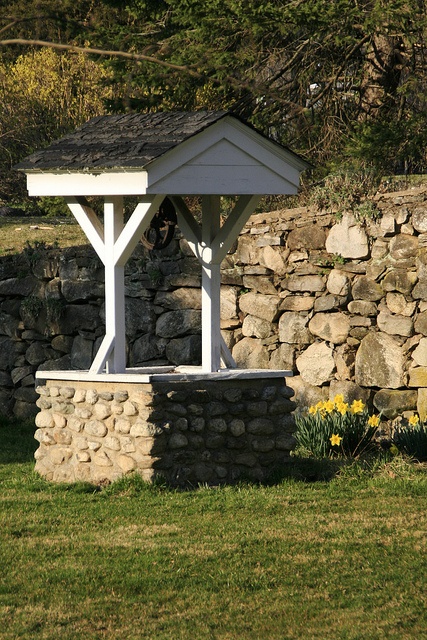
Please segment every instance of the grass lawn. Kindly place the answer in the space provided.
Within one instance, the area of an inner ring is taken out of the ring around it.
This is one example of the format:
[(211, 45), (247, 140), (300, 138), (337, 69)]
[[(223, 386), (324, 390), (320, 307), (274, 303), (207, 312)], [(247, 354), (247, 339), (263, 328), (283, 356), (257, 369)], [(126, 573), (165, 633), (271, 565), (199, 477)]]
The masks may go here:
[(145, 485), (136, 478), (124, 480), (101, 490), (82, 485), (62, 486), (49, 484), (33, 473), (33, 425), (1, 425), (0, 430), (0, 561), (0, 639), (167, 639), (392, 639), (427, 638), (426, 595), (427, 470), (397, 459), (367, 471), (357, 466), (324, 481), (306, 481), (308, 464), (294, 467), (292, 475), (271, 486), (244, 485), (224, 488), (201, 488), (185, 492)]
[(60, 219), (55, 219), (47, 217), (41, 217), (33, 218), (25, 216), (21, 218), (11, 217), (0, 217), (0, 257), (3, 256), (13, 255), (21, 252), (29, 242), (32, 245), (42, 242), (48, 245), (58, 245), (63, 248), (76, 245), (89, 244), (84, 233), (72, 217)]

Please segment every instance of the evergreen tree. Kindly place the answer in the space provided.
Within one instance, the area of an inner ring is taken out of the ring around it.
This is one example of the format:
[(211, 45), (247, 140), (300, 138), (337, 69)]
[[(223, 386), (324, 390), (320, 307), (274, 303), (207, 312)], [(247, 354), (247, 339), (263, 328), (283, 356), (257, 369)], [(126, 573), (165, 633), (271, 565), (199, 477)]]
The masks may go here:
[[(48, 38), (54, 45), (87, 47), (98, 64), (105, 64), (113, 75), (114, 94), (107, 104), (110, 111), (216, 108), (230, 108), (279, 141), (306, 155), (320, 167), (329, 170), (347, 161), (376, 166), (384, 171), (425, 170), (426, 66), (426, 8), (424, 0), (310, 0), (206, 0), (202, 3), (191, 0), (100, 0), (95, 3), (84, 0), (40, 0), (23, 4), (21, 0), (0, 11), (3, 42)], [(36, 12), (47, 17), (45, 21), (23, 19)], [(11, 48), (2, 47), (10, 57)]]

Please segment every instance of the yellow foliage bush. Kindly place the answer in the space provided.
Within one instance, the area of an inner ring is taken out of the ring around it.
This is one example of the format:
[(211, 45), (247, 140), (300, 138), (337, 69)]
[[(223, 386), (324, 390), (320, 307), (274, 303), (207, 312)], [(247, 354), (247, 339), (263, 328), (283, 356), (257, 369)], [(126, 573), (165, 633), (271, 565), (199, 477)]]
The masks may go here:
[(111, 99), (113, 90), (109, 78), (111, 73), (82, 53), (60, 53), (48, 48), (36, 49), (19, 56), (14, 63), (0, 61), (0, 201), (14, 193), (14, 176), (9, 172), (12, 165), (33, 151), (44, 146), (80, 125), (92, 117), (104, 114), (106, 101)]
[(59, 53), (47, 48), (31, 51), (18, 57), (15, 63), (7, 65), (0, 64), (0, 87), (2, 128), (6, 125), (5, 116), (19, 116), (21, 123), (23, 118), (42, 113), (52, 118), (52, 125), (58, 127), (65, 126), (69, 128), (77, 126), (92, 117), (105, 113), (105, 100), (111, 98), (112, 90), (107, 84), (108, 73), (104, 67), (96, 63), (81, 53)]

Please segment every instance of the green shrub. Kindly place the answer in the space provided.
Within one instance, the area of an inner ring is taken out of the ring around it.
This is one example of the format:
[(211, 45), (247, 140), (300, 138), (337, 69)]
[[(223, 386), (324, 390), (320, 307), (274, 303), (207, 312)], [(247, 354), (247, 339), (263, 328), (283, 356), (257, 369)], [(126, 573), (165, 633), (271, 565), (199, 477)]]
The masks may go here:
[(344, 213), (348, 212), (353, 214), (357, 222), (362, 223), (366, 220), (376, 220), (379, 216), (379, 212), (374, 202), (366, 197), (376, 192), (378, 177), (373, 173), (365, 171), (339, 170), (326, 176), (321, 183), (313, 188), (308, 202), (322, 210), (334, 212), (337, 219), (341, 220)]
[(421, 423), (418, 416), (415, 413), (409, 420), (406, 426), (401, 425), (395, 428), (392, 440), (399, 452), (407, 455), (419, 461), (427, 461), (427, 427), (425, 422)]
[(47, 217), (57, 218), (72, 217), (71, 212), (66, 203), (63, 197), (51, 197), (45, 196), (39, 198), (37, 202), (39, 210), (41, 215), (45, 215)]
[(337, 395), (334, 399), (319, 403), (309, 408), (308, 413), (296, 415), (297, 430), (295, 434), (299, 448), (316, 457), (321, 458), (337, 456), (356, 457), (374, 447), (373, 438), (379, 423), (379, 416), (370, 416), (366, 407), (361, 400), (356, 400), (350, 405), (344, 401), (343, 396)]

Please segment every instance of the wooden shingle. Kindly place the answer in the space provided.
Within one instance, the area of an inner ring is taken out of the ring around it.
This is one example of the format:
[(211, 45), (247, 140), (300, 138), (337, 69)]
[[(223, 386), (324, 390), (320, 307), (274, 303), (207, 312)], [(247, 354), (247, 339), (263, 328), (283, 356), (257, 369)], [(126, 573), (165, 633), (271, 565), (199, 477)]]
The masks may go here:
[(17, 164), (14, 168), (25, 171), (54, 169), (67, 170), (134, 168), (142, 168), (155, 159), (229, 114), (225, 111), (199, 111), (195, 112), (163, 112), (143, 114), (137, 113), (96, 117), (87, 122), (72, 133), (58, 140), (45, 149), (35, 152)]

